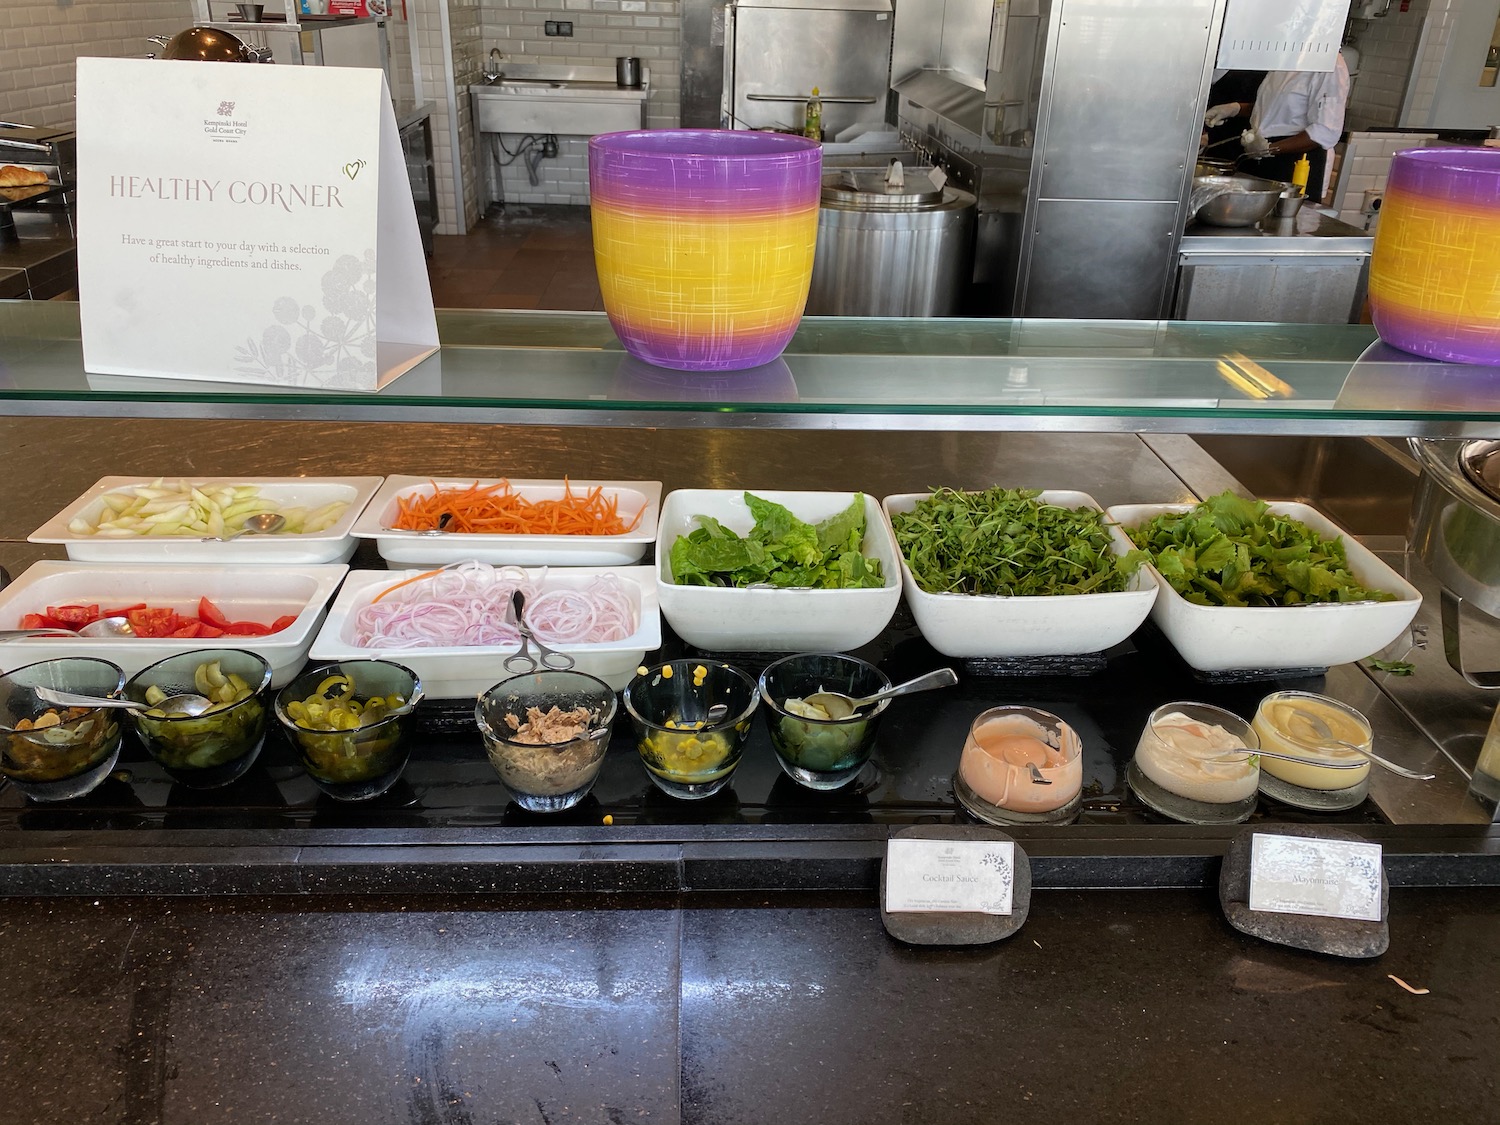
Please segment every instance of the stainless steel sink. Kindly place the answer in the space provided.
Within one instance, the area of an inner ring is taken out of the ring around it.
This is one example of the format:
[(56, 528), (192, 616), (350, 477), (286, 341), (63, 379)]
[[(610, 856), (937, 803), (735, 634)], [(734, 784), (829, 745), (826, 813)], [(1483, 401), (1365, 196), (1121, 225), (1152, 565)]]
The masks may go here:
[(520, 64), (506, 66), (500, 74), (487, 76), (483, 83), (469, 87), (476, 128), (482, 133), (592, 135), (605, 132), (644, 128), (649, 75), (640, 88), (627, 88), (616, 85), (611, 67)]

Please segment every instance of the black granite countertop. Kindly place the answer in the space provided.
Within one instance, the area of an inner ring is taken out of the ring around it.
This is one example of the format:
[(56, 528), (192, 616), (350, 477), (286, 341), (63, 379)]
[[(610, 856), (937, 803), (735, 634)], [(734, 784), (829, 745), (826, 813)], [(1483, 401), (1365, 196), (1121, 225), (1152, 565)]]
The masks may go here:
[(4, 963), (0, 1059), (8, 1085), (0, 1121), (196, 1125), (316, 1122), (320, 1125), (640, 1122), (892, 1125), (981, 1122), (1366, 1123), (1493, 1121), (1500, 1060), (1500, 891), (1395, 890), (1391, 899), (1391, 950), (1374, 962), (1343, 961), (1268, 945), (1231, 930), (1207, 891), (1037, 892), (1025, 928), (1004, 944), (959, 950), (903, 947), (884, 933), (873, 896), (760, 894), (660, 896), (0, 900), (0, 954)]

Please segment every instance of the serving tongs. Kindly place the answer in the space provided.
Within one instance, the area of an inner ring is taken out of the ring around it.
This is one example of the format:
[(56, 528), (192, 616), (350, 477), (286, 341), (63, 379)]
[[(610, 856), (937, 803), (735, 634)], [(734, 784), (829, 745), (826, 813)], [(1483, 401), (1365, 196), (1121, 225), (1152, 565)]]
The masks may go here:
[[(572, 670), (577, 662), (571, 655), (550, 649), (538, 640), (524, 619), (525, 597), (518, 588), (512, 594), (511, 603), (517, 629), (520, 635), (520, 646), (517, 652), (503, 659), (502, 665), (507, 671), (523, 674), (546, 670), (561, 671)], [(529, 650), (532, 646), (537, 650), (534, 657)]]

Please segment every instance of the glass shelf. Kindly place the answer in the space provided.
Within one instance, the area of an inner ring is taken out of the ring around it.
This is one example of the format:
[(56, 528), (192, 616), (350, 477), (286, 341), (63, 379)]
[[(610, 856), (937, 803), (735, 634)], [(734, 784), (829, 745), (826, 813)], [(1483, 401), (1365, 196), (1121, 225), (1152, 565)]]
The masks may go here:
[(0, 301), (0, 415), (299, 418), (330, 420), (493, 422), (563, 425), (1000, 431), (1009, 430), (1386, 435), (1500, 436), (1500, 369), (1425, 361), (1381, 344), (1370, 326), (1027, 320), (805, 318), (782, 359), (750, 371), (706, 375), (667, 371), (637, 361), (623, 351), (603, 314), (444, 310), (437, 315), (443, 350), (376, 394), (88, 374), (83, 368), (76, 304)]

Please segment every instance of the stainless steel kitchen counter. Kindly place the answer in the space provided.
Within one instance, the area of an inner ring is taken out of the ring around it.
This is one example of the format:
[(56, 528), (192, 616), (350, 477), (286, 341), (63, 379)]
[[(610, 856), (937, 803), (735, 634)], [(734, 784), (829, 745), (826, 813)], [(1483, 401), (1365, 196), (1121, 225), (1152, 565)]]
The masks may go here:
[(1256, 225), (1245, 227), (1218, 227), (1197, 222), (1188, 226), (1181, 241), (1180, 254), (1247, 254), (1259, 256), (1270, 254), (1358, 254), (1369, 255), (1373, 244), (1373, 234), (1305, 206), (1294, 217), (1286, 220), (1269, 218)]

